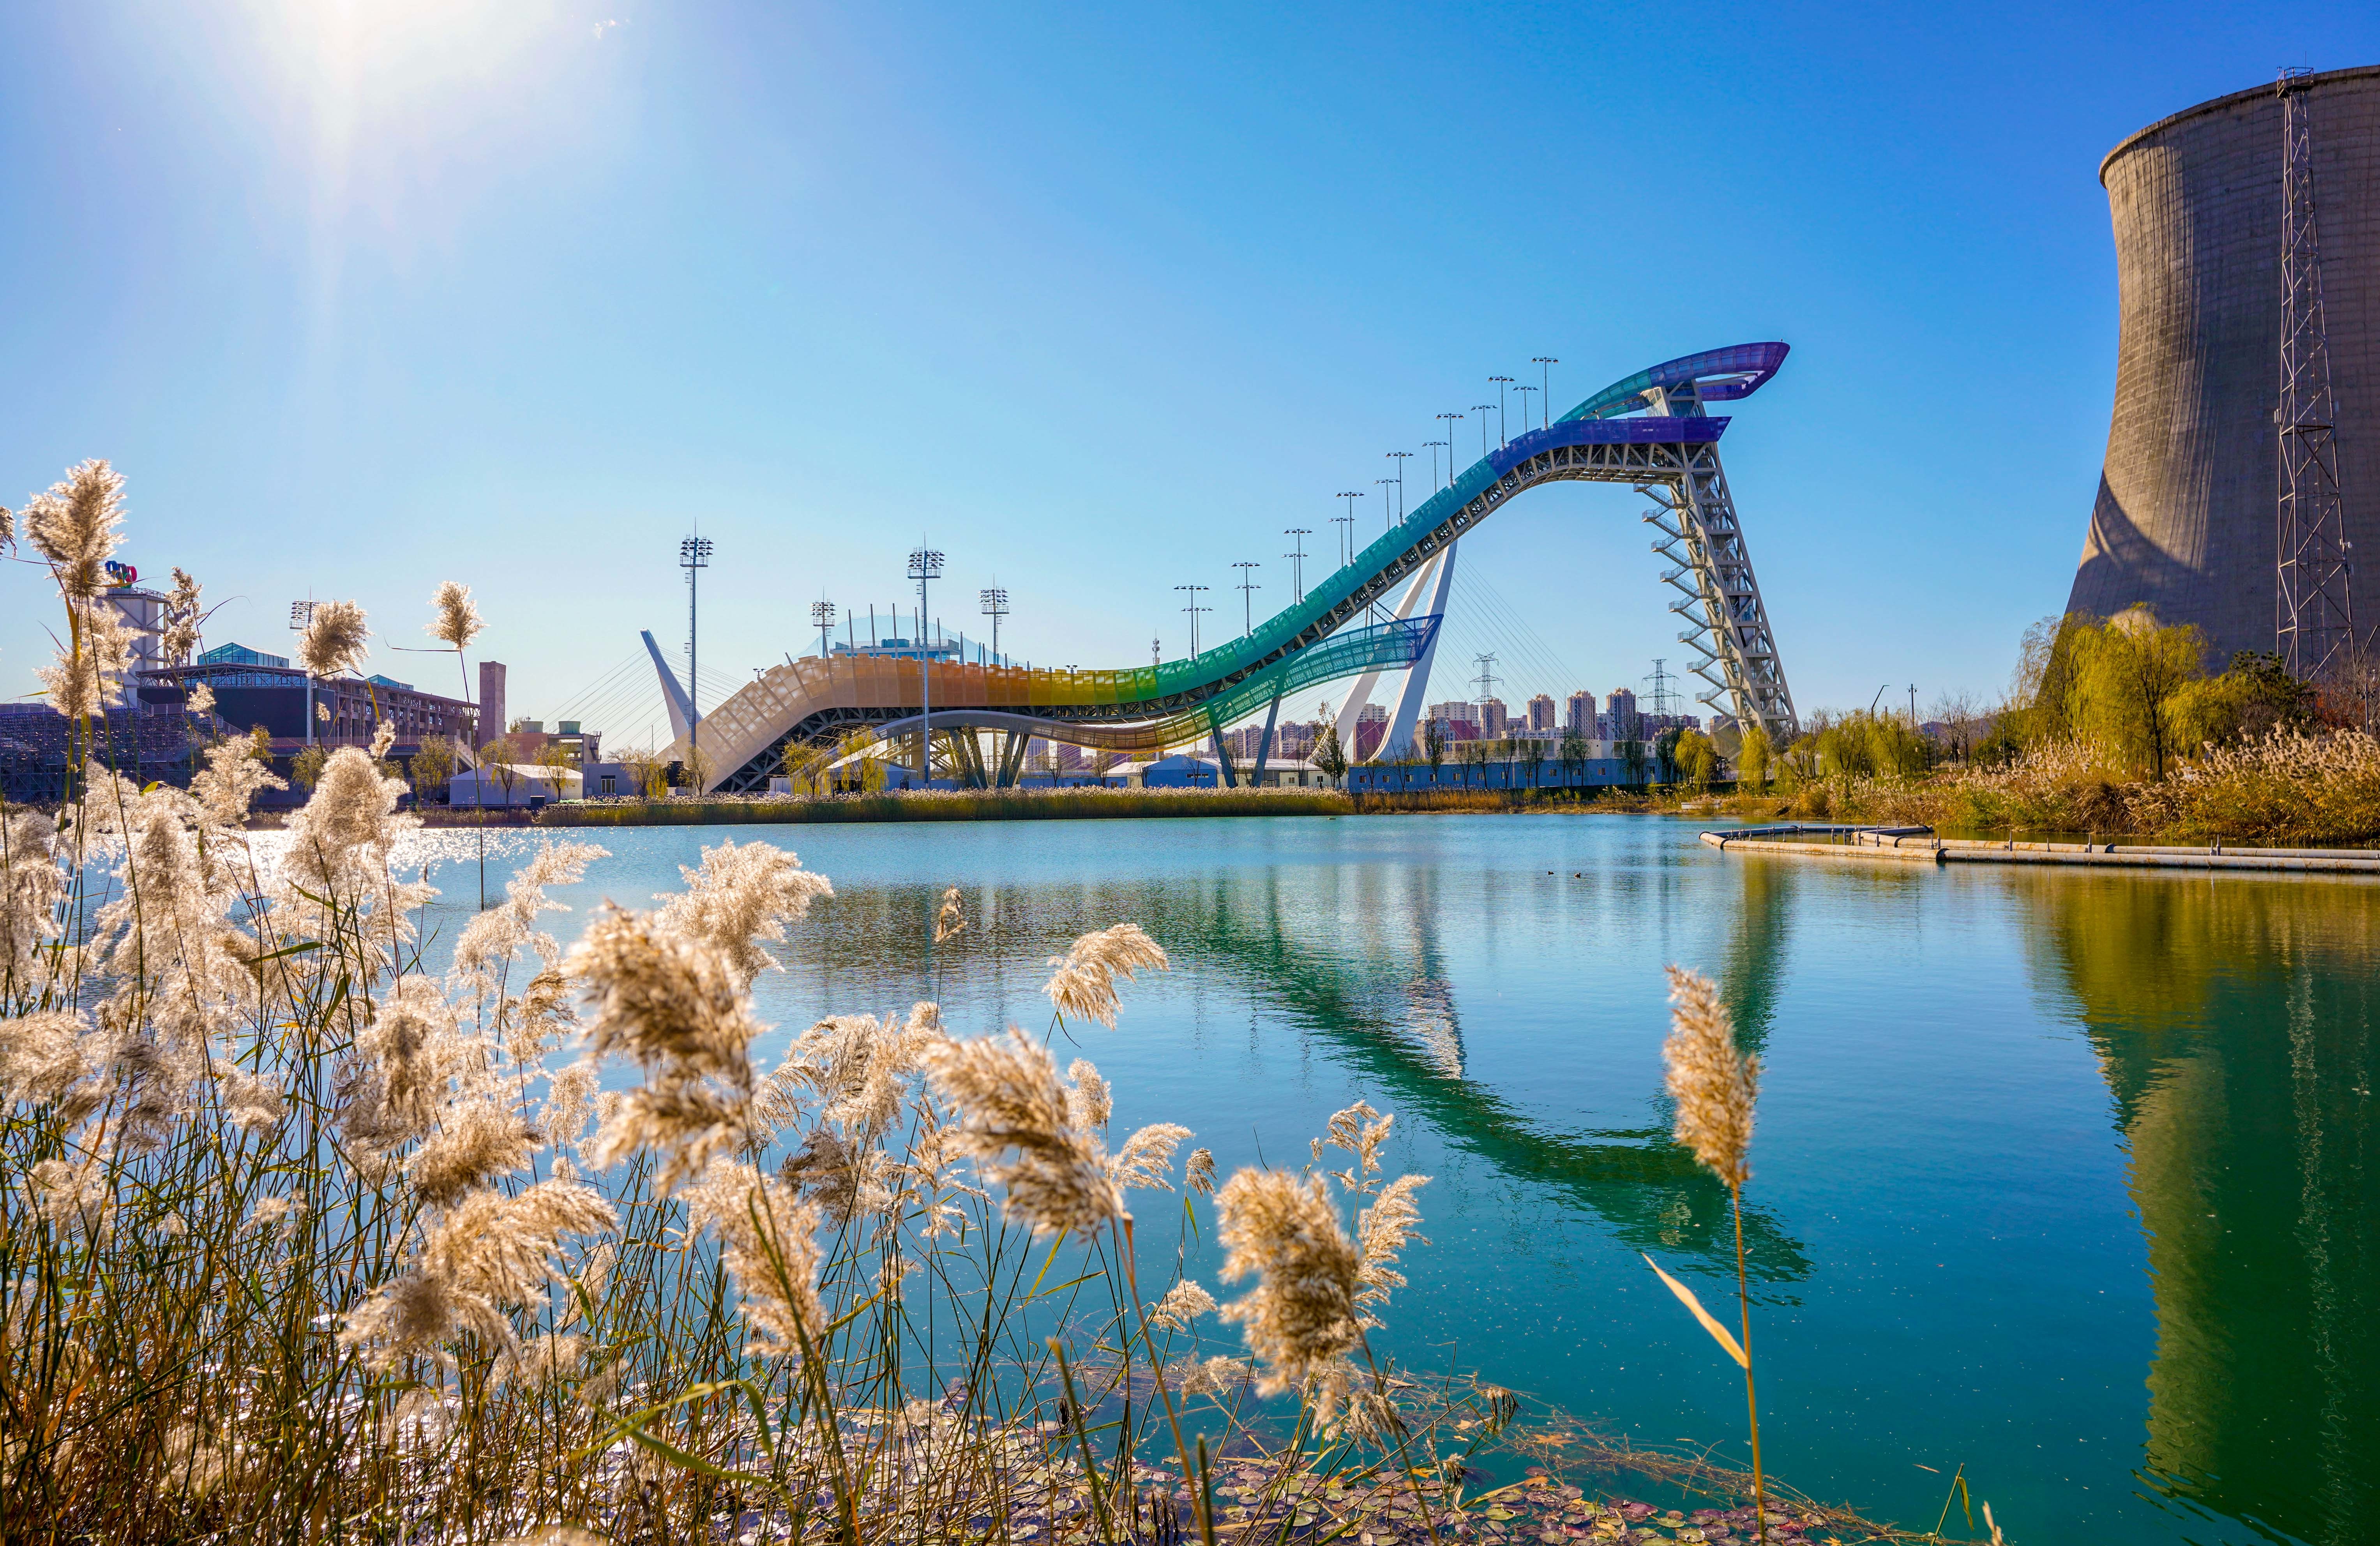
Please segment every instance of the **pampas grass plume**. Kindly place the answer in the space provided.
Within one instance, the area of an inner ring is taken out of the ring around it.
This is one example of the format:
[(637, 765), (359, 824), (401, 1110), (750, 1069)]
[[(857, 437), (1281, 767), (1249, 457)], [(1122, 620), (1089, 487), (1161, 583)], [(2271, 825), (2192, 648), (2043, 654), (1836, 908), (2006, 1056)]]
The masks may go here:
[(1710, 979), (1673, 965), (1668, 968), (1673, 1006), (1672, 1031), (1664, 1047), (1668, 1090), (1676, 1104), (1675, 1138), (1731, 1189), (1749, 1180), (1747, 1159), (1754, 1124), (1759, 1070), (1759, 1059), (1738, 1053), (1730, 1016)]
[(1093, 1020), (1113, 1028), (1118, 1004), (1116, 978), (1131, 980), (1136, 968), (1167, 969), (1166, 953), (1136, 924), (1123, 923), (1080, 936), (1063, 957), (1051, 957), (1049, 964), (1058, 969), (1043, 989), (1061, 1015)]
[(365, 655), (368, 632), (366, 614), (359, 604), (351, 601), (326, 601), (314, 603), (296, 650), (300, 663), (312, 676), (332, 677), (358, 671)]
[(468, 588), (457, 581), (448, 580), (441, 583), (433, 598), (437, 617), (425, 628), (429, 635), (458, 651), (464, 651), (482, 629), (484, 626)]
[(953, 1151), (977, 1160), (986, 1178), (1007, 1188), (1007, 1210), (1039, 1232), (1063, 1232), (1085, 1235), (1126, 1215), (1119, 1185), (1111, 1175), (1097, 1140), (1071, 1122), (1070, 1095), (1047, 1051), (1015, 1031), (1003, 1036), (941, 1044), (928, 1053), (926, 1066), (937, 1090), (958, 1110), (960, 1120), (947, 1138)]
[(104, 564), (121, 542), (123, 478), (104, 460), (93, 459), (69, 469), (66, 478), (29, 502), (24, 511), (25, 537), (51, 566), (62, 593), (71, 600), (90, 601), (98, 597), (106, 587)]
[(1321, 1177), (1244, 1168), (1217, 1193), (1218, 1237), (1227, 1252), (1221, 1276), (1232, 1283), (1255, 1275), (1257, 1287), (1222, 1310), (1223, 1318), (1242, 1324), (1247, 1345), (1265, 1364), (1259, 1390), (1269, 1395), (1304, 1383), (1339, 1360), (1358, 1340), (1359, 1252), (1344, 1233)]

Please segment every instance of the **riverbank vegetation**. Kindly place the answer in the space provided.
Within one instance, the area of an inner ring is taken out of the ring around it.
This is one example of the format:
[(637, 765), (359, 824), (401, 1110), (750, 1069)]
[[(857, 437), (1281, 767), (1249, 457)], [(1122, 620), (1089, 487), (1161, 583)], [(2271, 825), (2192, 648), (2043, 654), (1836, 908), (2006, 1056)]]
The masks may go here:
[[(600, 907), (566, 953), (544, 924), (603, 848), (549, 840), (432, 966), (419, 921), (436, 892), (394, 862), (411, 830), (383, 743), (331, 751), (288, 831), (268, 841), (244, 826), (256, 793), (279, 782), (245, 740), (215, 743), (188, 792), (79, 763), (62, 810), (0, 810), (0, 1526), (8, 1540), (759, 1541), (888, 1542), (1497, 1540), (1561, 1535), (1732, 1542), (1757, 1532), (1739, 1479), (1701, 1456), (1631, 1450), (1471, 1377), (1405, 1370), (1373, 1340), (1394, 1314), (1428, 1178), (1385, 1170), (1392, 1117), (1359, 1102), (1334, 1114), (1295, 1167), (1220, 1170), (1178, 1124), (1113, 1130), (1114, 1092), (1088, 1058), (1058, 1063), (1056, 1038), (1116, 1026), (1123, 988), (1171, 963), (1131, 922), (1086, 933), (1050, 965), (1049, 1031), (956, 1039), (934, 1002), (820, 1018), (764, 1073), (751, 985), (831, 883), (771, 844), (722, 842), (654, 908)], [(52, 493), (32, 533), (69, 610), (56, 677), (82, 720), (125, 666), (94, 601), (119, 520), (115, 475), (93, 462)], [(1767, 1538), (1917, 1539), (1779, 1491), (1766, 1487)], [(1727, 1506), (1686, 1516), (1570, 1483), (1564, 1467), (1710, 1496)], [(310, 668), (361, 649), (361, 610), (337, 603), (298, 645)], [(1223, 1248), (1213, 1287), (1185, 1273), (1192, 1238)], [(954, 888), (934, 921), (939, 946), (970, 928)]]
[(1946, 832), (2121, 835), (2181, 843), (2277, 846), (2363, 846), (2380, 840), (2380, 742), (2371, 731), (2380, 709), (2380, 661), (2351, 653), (2317, 683), (2293, 678), (2274, 656), (2241, 653), (2220, 670), (2210, 667), (2203, 637), (2195, 627), (2163, 626), (2143, 607), (2107, 620), (2079, 615), (2041, 622), (2027, 633), (2008, 700), (1989, 709), (1958, 700), (1937, 704), (1930, 736), (1897, 714), (1814, 712), (1801, 739), (1773, 760), (1742, 758), (1736, 792), (1723, 806), (1743, 815), (1932, 825)]
[[(1377, 1352), (1427, 1178), (1383, 1172), (1392, 1117), (1358, 1103), (1334, 1115), (1305, 1166), (1223, 1176), (1178, 1125), (1112, 1132), (1113, 1092), (1093, 1065), (1023, 1034), (957, 1041), (932, 1004), (820, 1020), (766, 1073), (751, 1061), (753, 979), (829, 883), (777, 847), (722, 843), (653, 911), (604, 907), (567, 954), (542, 924), (602, 849), (552, 841), (463, 932), (448, 973), (427, 972), (412, 920), (430, 895), (387, 863), (409, 822), (363, 751), (341, 749), (285, 841), (264, 848), (236, 819), (268, 773), (237, 749), (219, 752), (194, 796), (102, 776), (58, 824), (25, 811), (7, 816), (0, 1081), (7, 1102), (0, 1396), (10, 1416), (0, 1503), (10, 1540), (177, 1540), (213, 1535), (444, 1540), (1288, 1540), (1342, 1531), (1390, 1540), (1506, 1540), (1551, 1528), (1723, 1542), (1753, 1536), (1742, 1477), (1687, 1454), (1637, 1450), (1470, 1378), (1415, 1374)], [(1130, 979), (1169, 962), (1129, 923), (1078, 939), (1046, 985), (1054, 1030), (1113, 1024)], [(1769, 1489), (1769, 1539), (1875, 1535), (1852, 1515)], [(1232, 1303), (1180, 1269), (1193, 1233), (1221, 1243)], [(1710, 1496), (1722, 1506), (1665, 1516), (1611, 1483)], [(945, 944), (968, 928), (953, 891), (936, 923)]]

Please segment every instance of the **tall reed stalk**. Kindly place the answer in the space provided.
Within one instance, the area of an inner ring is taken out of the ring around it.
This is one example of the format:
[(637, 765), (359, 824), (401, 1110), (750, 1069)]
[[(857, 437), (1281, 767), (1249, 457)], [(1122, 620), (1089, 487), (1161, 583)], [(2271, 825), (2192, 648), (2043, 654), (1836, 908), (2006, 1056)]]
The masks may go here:
[(1740, 1341), (1706, 1312), (1690, 1290), (1656, 1266), (1657, 1273), (1744, 1371), (1756, 1521), (1760, 1540), (1767, 1540), (1767, 1476), (1762, 1463), (1749, 1316), (1748, 1272), (1742, 1235), (1742, 1187), (1749, 1178), (1748, 1151), (1754, 1126), (1760, 1066), (1758, 1057), (1740, 1053), (1730, 1014), (1711, 980), (1673, 965), (1668, 968), (1673, 1007), (1671, 1034), (1664, 1045), (1668, 1089), (1676, 1107), (1675, 1138), (1729, 1188), (1733, 1220), (1739, 1293)]

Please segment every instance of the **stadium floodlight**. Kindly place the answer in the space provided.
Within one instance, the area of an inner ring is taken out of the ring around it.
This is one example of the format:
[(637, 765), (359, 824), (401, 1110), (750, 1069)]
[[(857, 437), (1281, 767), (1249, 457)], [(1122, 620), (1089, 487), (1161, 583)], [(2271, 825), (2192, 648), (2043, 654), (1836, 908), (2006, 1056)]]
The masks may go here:
[(930, 658), (931, 649), (929, 593), (929, 581), (941, 576), (944, 565), (944, 553), (922, 546), (909, 554), (907, 577), (917, 582), (919, 600), (918, 618), (921, 713), (917, 772), (920, 788), (930, 790)]
[(707, 567), (714, 548), (712, 540), (689, 535), (681, 541), (679, 565), (686, 572), (689, 590), (688, 687), (688, 737), (690, 749), (698, 750), (700, 716), (698, 707), (698, 572)]
[[(317, 603), (310, 600), (291, 603), (289, 626), (293, 631), (303, 632), (310, 627), (313, 611)], [(306, 704), (304, 712), (305, 741), (310, 746), (315, 742), (315, 722), (312, 672), (306, 672)]]
[(979, 590), (979, 600), (982, 613), (992, 619), (992, 633), (991, 652), (993, 664), (999, 663), (998, 643), (1001, 622), (1010, 612), (1008, 593), (1004, 588), (993, 587)]

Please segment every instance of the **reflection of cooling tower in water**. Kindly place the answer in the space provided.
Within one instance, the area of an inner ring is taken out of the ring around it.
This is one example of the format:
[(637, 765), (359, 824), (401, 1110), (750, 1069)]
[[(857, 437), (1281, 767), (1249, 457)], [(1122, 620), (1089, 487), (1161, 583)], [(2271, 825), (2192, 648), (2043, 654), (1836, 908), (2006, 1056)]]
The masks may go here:
[[(2276, 540), (2279, 464), (2275, 420), (2281, 357), (2284, 141), (2280, 97), (2270, 84), (2204, 103), (2146, 128), (2117, 146), (2102, 164), (2119, 261), (2120, 334), (2115, 400), (2104, 469), (2069, 608), (2107, 615), (2145, 602), (2166, 621), (2199, 625), (2223, 661), (2234, 651), (2276, 648)], [(2353, 548), (2352, 607), (2360, 635), (2380, 623), (2380, 66), (2314, 74), (2295, 83), (2310, 117), (2313, 191), (2324, 282), (2345, 532)]]
[(2380, 1440), (2380, 1130), (2370, 1098), (2380, 1070), (2380, 896), (2362, 887), (2301, 888), (2269, 883), (2209, 887), (2149, 877), (2041, 875), (2022, 884), (2054, 980), (2072, 993), (2111, 1091), (2125, 1139), (2155, 1311), (2157, 1344), (2149, 1369), (2143, 1480), (2237, 1519), (2254, 1519), (2294, 1540), (2371, 1540), (2380, 1486), (2368, 1460)]

